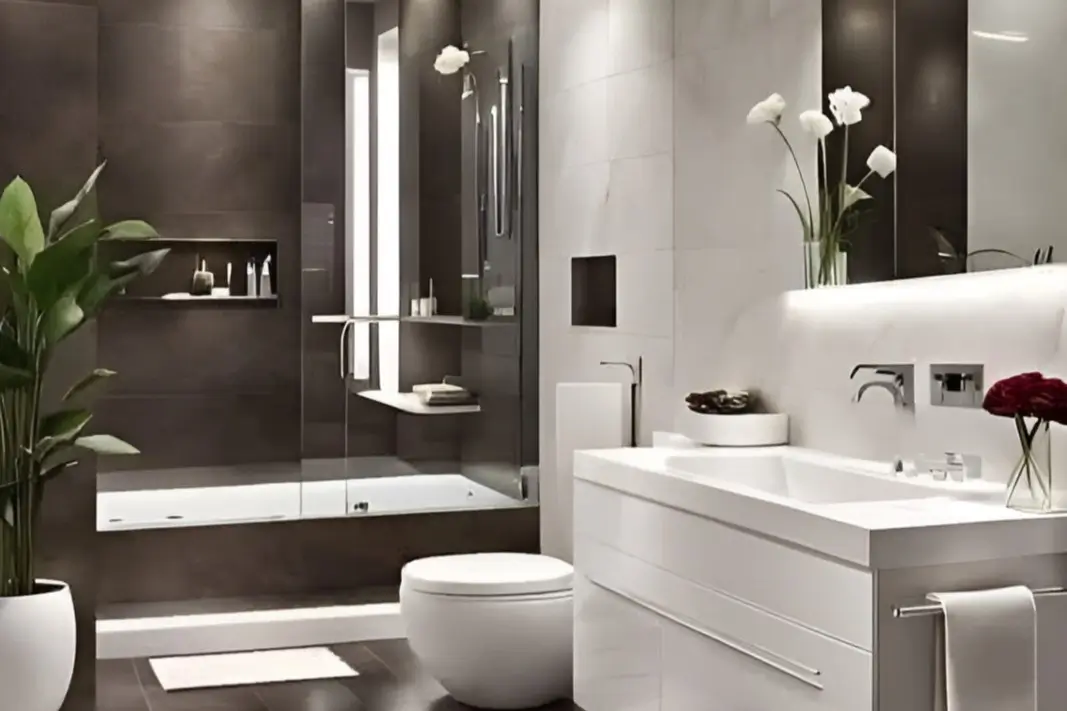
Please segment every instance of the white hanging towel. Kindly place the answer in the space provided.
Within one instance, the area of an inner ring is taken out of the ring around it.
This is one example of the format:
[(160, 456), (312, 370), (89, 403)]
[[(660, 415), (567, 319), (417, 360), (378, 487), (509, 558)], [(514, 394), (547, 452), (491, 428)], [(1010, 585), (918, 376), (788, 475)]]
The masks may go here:
[(928, 596), (942, 605), (944, 612), (943, 659), (939, 661), (939, 679), (935, 708), (947, 711), (1037, 711), (1037, 663), (1036, 608), (1032, 591), (1023, 585), (1007, 588), (968, 592), (935, 593)]

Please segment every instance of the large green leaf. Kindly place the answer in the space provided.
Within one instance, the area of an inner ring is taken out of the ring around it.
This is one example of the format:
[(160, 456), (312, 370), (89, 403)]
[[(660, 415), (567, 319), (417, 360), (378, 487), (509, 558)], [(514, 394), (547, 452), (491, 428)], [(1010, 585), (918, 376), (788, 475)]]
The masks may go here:
[(57, 344), (82, 324), (86, 316), (73, 294), (69, 293), (61, 297), (46, 313), (44, 319), (44, 333), (46, 343), (50, 346)]
[(24, 348), (18, 342), (10, 328), (2, 328), (0, 331), (0, 364), (7, 367), (22, 370), (30, 370), (30, 356)]
[(65, 224), (75, 213), (84, 200), (93, 189), (106, 164), (106, 161), (98, 166), (90, 176), (87, 181), (75, 197), (52, 212), (49, 223), (49, 228), (47, 236), (49, 242), (54, 240), (60, 233)]
[(35, 198), (29, 185), (20, 177), (13, 180), (0, 196), (0, 236), (15, 252), (22, 264), (22, 271), (28, 270), (36, 255), (45, 247), (45, 237), (38, 213)]
[(0, 365), (0, 392), (27, 386), (33, 383), (33, 375), (29, 370)]
[(80, 433), (92, 418), (92, 413), (85, 409), (67, 409), (52, 413), (42, 418), (39, 429), (39, 433), (42, 438), (57, 438), (63, 440), (71, 440)]
[(111, 263), (109, 270), (109, 275), (113, 280), (132, 275), (145, 276), (155, 271), (169, 252), (169, 249), (162, 249), (140, 254), (126, 260)]
[[(40, 478), (42, 482), (47, 482), (54, 478), (67, 469), (79, 464), (79, 460), (75, 459), (72, 460), (56, 464), (49, 467), (40, 473)], [(40, 492), (41, 488), (39, 484), (36, 491)]]
[(128, 443), (120, 439), (110, 435), (90, 435), (92, 436), (80, 437), (75, 442), (76, 446), (101, 454), (108, 455), (135, 455), (140, 453), (140, 451)]
[(89, 220), (63, 235), (59, 240), (50, 244), (38, 255), (29, 271), (26, 280), (27, 287), (42, 310), (47, 310), (66, 292), (76, 287), (88, 277), (93, 267), (93, 256), (92, 247), (100, 236), (95, 220)]
[(146, 222), (138, 220), (128, 220), (112, 224), (105, 228), (103, 232), (104, 239), (151, 239), (159, 236), (155, 228)]
[(97, 383), (112, 377), (117, 373), (107, 369), (95, 369), (68, 390), (62, 400), (69, 401), (79, 394), (87, 390)]

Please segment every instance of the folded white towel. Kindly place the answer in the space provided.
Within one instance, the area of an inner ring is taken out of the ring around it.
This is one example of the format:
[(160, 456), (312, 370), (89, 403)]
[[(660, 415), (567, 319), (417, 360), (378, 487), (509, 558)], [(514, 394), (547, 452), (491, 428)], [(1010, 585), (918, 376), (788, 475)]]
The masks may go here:
[(942, 604), (944, 611), (944, 689), (937, 691), (947, 711), (1037, 711), (1036, 608), (1032, 592), (1025, 586), (969, 592), (936, 593), (929, 596)]

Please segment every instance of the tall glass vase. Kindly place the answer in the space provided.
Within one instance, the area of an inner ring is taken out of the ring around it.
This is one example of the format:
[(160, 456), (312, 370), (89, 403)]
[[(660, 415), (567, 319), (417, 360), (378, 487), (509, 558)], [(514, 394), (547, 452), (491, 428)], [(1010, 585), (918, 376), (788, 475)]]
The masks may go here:
[(1006, 506), (1021, 511), (1036, 513), (1049, 513), (1060, 509), (1054, 489), (1054, 485), (1051, 449), (1050, 424), (1047, 420), (1038, 420), (1029, 424), (1022, 416), (1016, 416), (1015, 422), (1022, 449), (1022, 453), (1008, 481)]
[(816, 288), (830, 286), (838, 286), (847, 284), (847, 253), (841, 251), (838, 245), (820, 240), (804, 242), (805, 288)]

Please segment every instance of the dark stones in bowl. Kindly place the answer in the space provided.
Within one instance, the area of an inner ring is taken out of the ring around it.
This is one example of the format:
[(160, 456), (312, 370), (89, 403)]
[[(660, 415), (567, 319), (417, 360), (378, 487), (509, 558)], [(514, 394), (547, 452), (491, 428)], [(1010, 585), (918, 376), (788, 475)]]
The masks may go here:
[(737, 414), (743, 414), (749, 411), (754, 403), (754, 399), (748, 391), (739, 391), (714, 390), (702, 393), (692, 393), (686, 397), (686, 403), (691, 411), (701, 414), (718, 414), (722, 415)]

